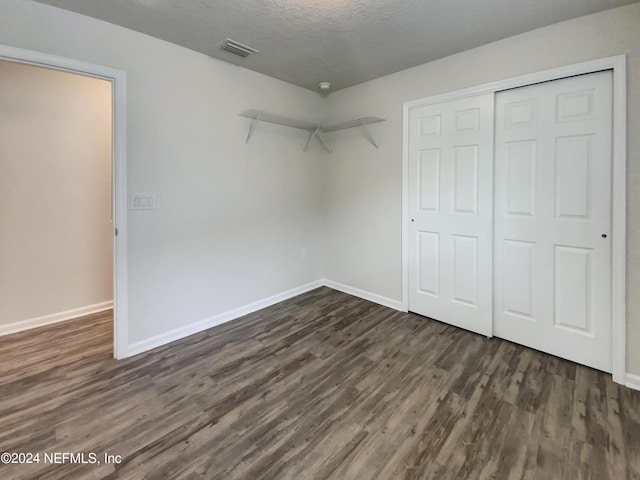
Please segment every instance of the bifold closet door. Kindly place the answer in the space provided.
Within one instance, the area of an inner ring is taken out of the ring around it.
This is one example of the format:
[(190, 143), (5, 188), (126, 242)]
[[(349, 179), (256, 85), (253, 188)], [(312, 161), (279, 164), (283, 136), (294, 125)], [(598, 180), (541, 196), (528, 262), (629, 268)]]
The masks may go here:
[(495, 188), (495, 308), (494, 335), (604, 371), (611, 372), (611, 317), (610, 312), (611, 268), (611, 192), (612, 72), (599, 72), (500, 92), (496, 95)]
[(409, 310), (416, 313), (485, 335), (492, 335), (492, 247), (493, 175), (493, 93), (411, 109), (409, 113), (409, 172), (408, 199), (409, 230), (408, 247), (409, 277)]

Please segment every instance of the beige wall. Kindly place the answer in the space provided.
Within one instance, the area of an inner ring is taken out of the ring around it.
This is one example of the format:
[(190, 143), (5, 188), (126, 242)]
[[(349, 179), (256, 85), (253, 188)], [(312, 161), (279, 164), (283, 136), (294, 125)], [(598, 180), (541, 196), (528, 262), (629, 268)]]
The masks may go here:
[(396, 300), (401, 299), (401, 190), (402, 102), (560, 66), (625, 53), (628, 57), (628, 220), (627, 288), (628, 364), (630, 372), (640, 373), (640, 349), (632, 347), (640, 343), (640, 296), (634, 293), (640, 291), (640, 142), (640, 3), (635, 4), (546, 27), (378, 79), (334, 93), (328, 97), (328, 111), (332, 120), (364, 115), (374, 115), (386, 118), (387, 122), (370, 126), (382, 146), (377, 151), (364, 141), (356, 142), (351, 137), (360, 133), (348, 131), (333, 136), (334, 154), (327, 158), (325, 207), (326, 215), (326, 256), (325, 277)]
[(112, 239), (110, 219), (111, 209), (111, 83), (97, 79), (4, 61), (0, 61), (0, 245), (0, 326), (96, 304), (112, 300)]
[[(118, 26), (26, 0), (1, 0), (0, 5), (0, 44), (49, 53), (123, 70), (127, 76), (127, 106), (128, 188), (131, 193), (156, 193), (157, 211), (128, 211), (129, 295), (129, 343), (136, 343), (321, 278), (320, 182), (322, 165), (315, 156), (317, 145), (305, 154), (302, 150), (306, 137), (304, 132), (261, 123), (248, 146), (245, 142), (249, 121), (237, 115), (248, 108), (259, 108), (309, 119), (315, 118), (324, 106), (320, 95)], [(308, 257), (301, 259), (300, 248), (308, 248)]]

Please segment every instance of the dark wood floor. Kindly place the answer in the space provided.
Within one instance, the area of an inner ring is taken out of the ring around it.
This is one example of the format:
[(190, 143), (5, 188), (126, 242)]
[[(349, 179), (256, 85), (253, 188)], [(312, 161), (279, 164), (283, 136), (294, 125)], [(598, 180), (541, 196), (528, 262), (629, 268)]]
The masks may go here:
[(397, 312), (323, 287), (264, 310), (123, 362), (111, 359), (111, 318), (107, 314), (0, 338), (0, 452), (94, 452), (102, 462), (104, 453), (123, 456), (120, 465), (39, 464), (0, 466), (0, 479), (250, 479), (513, 479), (640, 479), (640, 393), (612, 383), (609, 375), (497, 339), (489, 339), (414, 315)]

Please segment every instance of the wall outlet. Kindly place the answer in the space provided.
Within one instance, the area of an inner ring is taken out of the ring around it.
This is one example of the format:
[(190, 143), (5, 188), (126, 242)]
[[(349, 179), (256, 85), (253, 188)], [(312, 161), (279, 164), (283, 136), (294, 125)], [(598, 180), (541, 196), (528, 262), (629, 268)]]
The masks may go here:
[(307, 258), (307, 248), (302, 247), (300, 251), (300, 258), (304, 260), (305, 259)]
[(135, 210), (152, 210), (156, 209), (156, 194), (140, 194), (138, 193), (131, 196), (131, 200), (130, 209)]

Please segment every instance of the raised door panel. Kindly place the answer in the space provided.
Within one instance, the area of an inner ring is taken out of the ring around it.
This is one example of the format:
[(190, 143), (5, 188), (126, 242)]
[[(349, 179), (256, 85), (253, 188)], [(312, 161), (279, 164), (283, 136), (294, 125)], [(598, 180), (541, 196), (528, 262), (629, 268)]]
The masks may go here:
[(440, 193), (440, 148), (421, 150), (419, 153), (418, 176), (417, 174), (419, 184), (417, 189), (418, 193), (418, 208), (421, 210), (433, 211), (435, 212), (439, 211)]
[(503, 312), (508, 315), (535, 321), (534, 304), (534, 282), (535, 244), (532, 242), (505, 240), (502, 249), (504, 259), (503, 280)]
[(504, 115), (501, 119), (502, 124), (505, 128), (509, 129), (535, 126), (537, 118), (538, 104), (538, 100), (534, 98), (507, 102), (503, 107)]
[(440, 136), (441, 130), (441, 115), (437, 114), (433, 115), (429, 115), (419, 118), (419, 129), (421, 137), (436, 137)]
[(477, 306), (478, 280), (478, 241), (476, 237), (457, 235), (452, 235), (453, 267), (453, 300), (462, 303), (473, 306)]
[(512, 142), (505, 145), (506, 165), (507, 172), (506, 199), (505, 207), (507, 215), (521, 215), (530, 216), (534, 214), (535, 198), (535, 192), (536, 142), (530, 140), (526, 141)]
[(555, 154), (555, 207), (556, 217), (563, 218), (586, 219), (590, 218), (590, 204), (592, 196), (590, 190), (591, 181), (590, 177), (592, 153), (592, 135), (582, 135), (581, 136), (561, 137), (556, 139)]
[(584, 91), (580, 91), (557, 95), (556, 117), (558, 122), (563, 122), (581, 120), (593, 118), (594, 114), (595, 94), (597, 90), (594, 89)]
[(479, 131), (480, 111), (479, 107), (455, 112), (454, 113), (454, 134), (458, 135), (462, 134), (475, 133)]
[(440, 235), (436, 232), (426, 232), (420, 231), (418, 235), (418, 288), (420, 292), (438, 297), (440, 293), (440, 280), (439, 276), (440, 266)]
[(453, 208), (456, 213), (469, 214), (477, 214), (478, 188), (478, 155), (479, 149), (478, 145), (468, 145), (453, 148), (453, 184), (451, 189), (453, 198)]
[(555, 245), (554, 265), (554, 325), (561, 328), (569, 329), (575, 332), (592, 335), (591, 323), (592, 283), (592, 250), (590, 249), (562, 246)]

